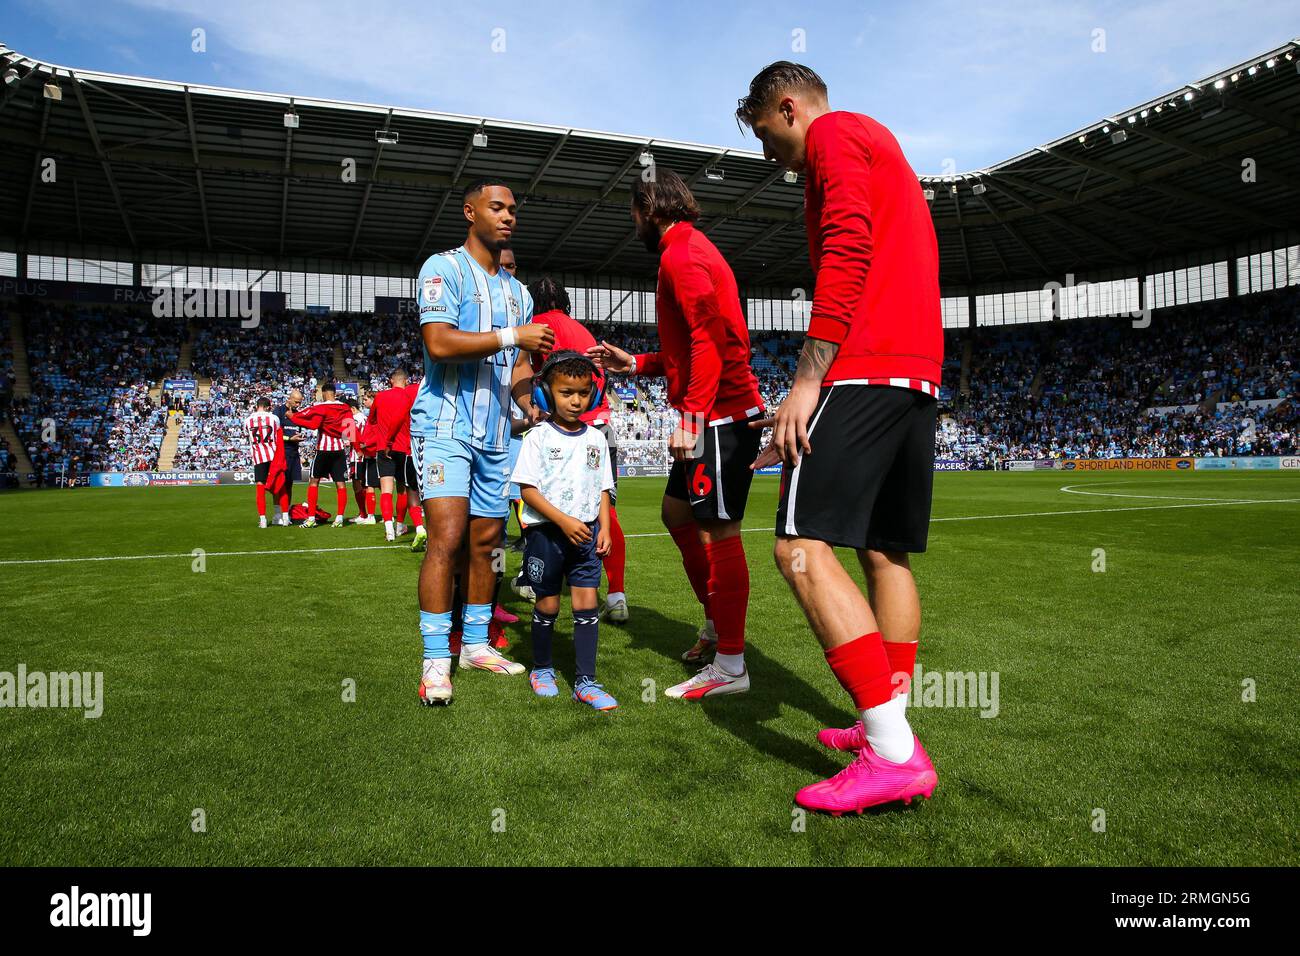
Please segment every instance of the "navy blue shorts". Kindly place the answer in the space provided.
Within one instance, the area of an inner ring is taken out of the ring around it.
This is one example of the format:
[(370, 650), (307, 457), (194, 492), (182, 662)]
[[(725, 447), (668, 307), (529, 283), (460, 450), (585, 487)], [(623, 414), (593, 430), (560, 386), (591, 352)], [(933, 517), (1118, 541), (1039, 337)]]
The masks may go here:
[(559, 595), (566, 577), (570, 587), (599, 587), (602, 573), (601, 559), (596, 550), (596, 541), (599, 530), (599, 521), (587, 523), (592, 533), (592, 539), (582, 546), (575, 546), (554, 523), (548, 522), (526, 528), (525, 535), (523, 576), (538, 598)]

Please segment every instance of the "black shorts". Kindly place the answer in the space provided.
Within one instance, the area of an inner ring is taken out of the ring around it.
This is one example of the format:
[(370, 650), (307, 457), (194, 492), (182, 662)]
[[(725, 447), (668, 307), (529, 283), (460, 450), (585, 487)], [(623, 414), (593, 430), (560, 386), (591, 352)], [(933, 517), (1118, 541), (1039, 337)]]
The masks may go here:
[(566, 578), (571, 587), (599, 588), (602, 572), (602, 562), (596, 551), (599, 521), (587, 523), (593, 537), (584, 545), (574, 545), (555, 524), (548, 522), (529, 526), (525, 531), (523, 576), (538, 598), (560, 594)]
[(368, 457), (364, 459), (364, 483), (367, 488), (379, 488), (380, 486), (378, 469), (376, 457)]
[(269, 475), (270, 462), (264, 462), (260, 463), (255, 463), (253, 471), (256, 484), (265, 484)]
[(360, 481), (364, 481), (365, 473), (365, 458), (359, 459), (349, 459), (349, 479), (354, 482)]
[(347, 453), (343, 451), (321, 451), (316, 454), (311, 467), (311, 478), (324, 480), (329, 478), (338, 483), (345, 483), (348, 479), (348, 472)]
[(404, 484), (408, 474), (409, 455), (396, 451), (386, 452), (380, 452), (376, 458), (378, 474), (380, 478), (388, 478), (393, 479), (399, 484)]
[(606, 437), (610, 455), (610, 463), (614, 484), (614, 488), (610, 490), (610, 499), (611, 507), (616, 506), (617, 502), (618, 470), (618, 449), (615, 443), (617, 436), (609, 424), (602, 424), (595, 427)]
[(919, 391), (889, 386), (847, 384), (824, 387), (807, 432), (812, 450), (797, 466), (783, 468), (776, 522), (777, 536), (812, 538), (837, 546), (895, 552), (922, 552), (926, 550), (932, 496), (937, 400)]
[(698, 457), (674, 462), (670, 470), (664, 496), (689, 502), (694, 517), (698, 520), (738, 521), (743, 519), (753, 473), (750, 467), (757, 456), (761, 445), (761, 430), (749, 427), (747, 420), (706, 427), (696, 448), (702, 452)]

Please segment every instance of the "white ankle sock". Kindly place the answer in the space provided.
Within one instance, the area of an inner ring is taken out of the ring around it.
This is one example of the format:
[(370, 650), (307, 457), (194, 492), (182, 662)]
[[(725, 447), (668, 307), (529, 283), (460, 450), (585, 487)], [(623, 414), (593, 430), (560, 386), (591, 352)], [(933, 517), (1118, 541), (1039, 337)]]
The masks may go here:
[(716, 654), (714, 664), (725, 673), (731, 676), (739, 676), (744, 673), (745, 667), (743, 651), (742, 653), (732, 655)]
[(914, 751), (914, 735), (905, 715), (906, 695), (899, 695), (882, 704), (861, 712), (867, 740), (875, 753), (885, 760), (897, 763), (903, 763), (910, 759)]

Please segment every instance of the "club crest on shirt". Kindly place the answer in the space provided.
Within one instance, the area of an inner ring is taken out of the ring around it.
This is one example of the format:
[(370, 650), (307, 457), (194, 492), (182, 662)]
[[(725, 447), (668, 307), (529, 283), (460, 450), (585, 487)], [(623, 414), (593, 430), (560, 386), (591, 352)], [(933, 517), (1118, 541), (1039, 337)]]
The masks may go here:
[(444, 467), (442, 462), (429, 462), (427, 466), (427, 485), (432, 486), (444, 484)]
[(516, 318), (520, 317), (521, 313), (521, 309), (519, 304), (512, 294), (508, 293), (506, 295), (506, 300), (510, 313)]
[(591, 469), (598, 469), (601, 464), (601, 451), (598, 447), (592, 446), (587, 447), (587, 467)]
[(443, 278), (439, 276), (426, 277), (423, 281), (423, 293), (424, 301), (428, 304), (432, 304), (438, 302), (442, 296), (443, 290)]

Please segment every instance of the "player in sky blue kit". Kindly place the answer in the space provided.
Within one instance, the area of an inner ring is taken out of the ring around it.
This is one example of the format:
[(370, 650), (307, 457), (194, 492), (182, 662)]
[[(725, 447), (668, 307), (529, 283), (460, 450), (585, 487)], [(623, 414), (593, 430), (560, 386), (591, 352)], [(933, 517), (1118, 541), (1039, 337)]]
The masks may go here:
[(533, 422), (541, 416), (531, 400), (531, 366), (525, 352), (552, 349), (555, 335), (548, 327), (532, 323), (532, 301), (526, 289), (500, 265), (501, 246), (510, 243), (517, 205), (511, 189), (497, 180), (480, 180), (464, 191), (463, 213), (470, 226), (464, 245), (429, 257), (420, 270), (416, 291), (424, 355), (424, 376), (411, 411), (412, 459), (419, 482), (429, 540), (419, 577), (420, 628), (424, 644), (420, 702), (444, 705), (452, 701), (450, 636), (454, 570), (460, 546), (468, 534), (469, 561), (460, 667), (504, 674), (523, 674), (524, 667), (503, 657), (490, 646), (488, 630), (496, 581), (492, 550), (500, 547), (508, 507), (510, 408), (511, 397)]

